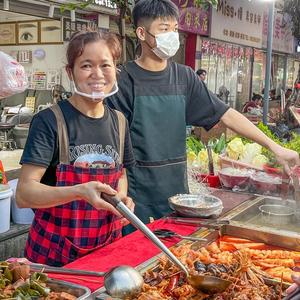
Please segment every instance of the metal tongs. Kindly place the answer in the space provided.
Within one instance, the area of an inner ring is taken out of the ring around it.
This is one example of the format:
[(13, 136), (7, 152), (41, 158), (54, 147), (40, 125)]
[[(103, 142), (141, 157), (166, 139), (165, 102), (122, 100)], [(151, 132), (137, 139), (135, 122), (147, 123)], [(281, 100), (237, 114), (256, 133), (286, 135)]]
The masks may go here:
[[(294, 198), (296, 202), (296, 208), (299, 209), (300, 209), (300, 190), (299, 181), (299, 177), (296, 170), (295, 171), (295, 167), (292, 174), (292, 180), (294, 188)], [(300, 168), (298, 165), (296, 168)]]
[(169, 223), (170, 222), (177, 224), (190, 225), (195, 225), (201, 227), (212, 228), (217, 229), (221, 227), (222, 225), (226, 225), (229, 224), (229, 220), (223, 219), (217, 220), (219, 219), (208, 219), (190, 218), (170, 217), (166, 217), (166, 219)]
[(212, 153), (212, 146), (208, 143), (206, 147), (208, 156), (208, 167), (209, 175), (214, 175), (214, 167)]

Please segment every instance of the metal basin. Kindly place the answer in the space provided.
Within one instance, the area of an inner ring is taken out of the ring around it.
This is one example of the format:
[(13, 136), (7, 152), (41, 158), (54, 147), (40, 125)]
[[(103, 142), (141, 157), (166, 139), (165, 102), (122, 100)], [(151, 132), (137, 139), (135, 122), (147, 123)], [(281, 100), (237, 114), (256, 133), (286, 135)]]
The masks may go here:
[(279, 231), (284, 234), (296, 233), (299, 234), (300, 232), (300, 218), (298, 217), (300, 213), (296, 208), (296, 202), (293, 200), (284, 200), (279, 198), (273, 197), (264, 197), (260, 196), (253, 200), (243, 204), (235, 211), (228, 214), (226, 217), (228, 219), (232, 222), (251, 228), (258, 228), (265, 227), (272, 231)]
[(262, 215), (263, 220), (268, 224), (273, 225), (280, 225), (280, 226), (288, 224), (292, 222), (293, 221), (294, 211), (295, 210), (290, 207), (286, 206), (277, 204), (265, 204), (258, 207)]
[(82, 300), (86, 299), (90, 296), (91, 292), (88, 288), (77, 284), (49, 278), (47, 282), (47, 286), (52, 290), (50, 291), (59, 292), (65, 292), (77, 297), (77, 300)]
[(223, 209), (223, 204), (220, 198), (210, 195), (203, 195), (197, 194), (199, 195), (189, 194), (179, 194), (169, 198), (169, 206), (174, 210), (181, 216), (194, 217), (202, 217), (206, 218), (215, 216), (216, 217), (220, 215)]

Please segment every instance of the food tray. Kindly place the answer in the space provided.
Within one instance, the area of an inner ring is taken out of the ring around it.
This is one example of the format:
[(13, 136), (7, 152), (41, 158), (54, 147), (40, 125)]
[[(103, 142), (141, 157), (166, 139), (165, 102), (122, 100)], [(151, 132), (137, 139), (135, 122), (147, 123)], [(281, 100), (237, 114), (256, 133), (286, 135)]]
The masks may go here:
[[(259, 228), (252, 229), (230, 224), (221, 226), (219, 231), (205, 230), (201, 229), (192, 235), (195, 236), (204, 237), (208, 240), (205, 242), (194, 242), (192, 246), (194, 250), (200, 249), (200, 248), (209, 244), (221, 237), (225, 235), (252, 240), (252, 241), (265, 243), (266, 244), (283, 248), (287, 250), (300, 251), (300, 235), (296, 238), (293, 236), (283, 236), (277, 233), (272, 233), (267, 231), (264, 231)], [(142, 274), (149, 270), (155, 268), (159, 263), (159, 258), (164, 254), (160, 253), (160, 254), (155, 256), (143, 263), (139, 265), (136, 269)], [(102, 300), (120, 300), (117, 298), (112, 298), (105, 293), (105, 288), (103, 287), (93, 293), (95, 299)], [(271, 285), (278, 284), (278, 281), (275, 279), (266, 279), (266, 284)], [(287, 283), (283, 283), (283, 288), (286, 288), (290, 285)], [(186, 243), (186, 241), (182, 241), (178, 244)]]
[[(258, 229), (271, 232), (282, 235), (292, 237), (299, 239), (300, 237), (300, 211), (295, 209), (296, 205), (294, 200), (284, 200), (280, 198), (276, 197), (264, 196), (260, 196), (253, 200), (248, 201), (242, 204), (236, 209), (230, 212), (226, 216), (226, 218), (229, 219), (231, 224), (241, 227), (246, 228), (254, 229)], [(268, 223), (258, 208), (263, 205), (285, 205), (295, 211), (295, 214), (290, 218), (290, 222), (283, 224), (279, 219), (277, 225), (276, 222)], [(292, 246), (295, 247), (296, 245)]]
[(87, 298), (91, 295), (91, 291), (86, 287), (76, 284), (64, 281), (49, 278), (47, 282), (47, 287), (48, 287), (54, 292), (65, 292), (77, 297), (78, 300), (89, 299)]
[[(160, 254), (156, 255), (137, 266), (136, 269), (142, 274), (143, 274), (150, 269), (153, 268), (159, 264), (158, 259), (165, 254), (161, 253)], [(107, 294), (104, 286), (97, 290), (92, 293), (92, 299), (101, 300), (123, 300), (115, 297), (113, 298)], [(203, 237), (207, 235), (209, 231), (203, 228), (197, 231), (190, 236), (200, 237)], [(207, 244), (207, 242), (194, 242), (195, 245), (197, 245), (196, 247), (202, 246)], [(175, 245), (179, 245), (185, 243), (187, 241), (183, 240), (178, 243)]]

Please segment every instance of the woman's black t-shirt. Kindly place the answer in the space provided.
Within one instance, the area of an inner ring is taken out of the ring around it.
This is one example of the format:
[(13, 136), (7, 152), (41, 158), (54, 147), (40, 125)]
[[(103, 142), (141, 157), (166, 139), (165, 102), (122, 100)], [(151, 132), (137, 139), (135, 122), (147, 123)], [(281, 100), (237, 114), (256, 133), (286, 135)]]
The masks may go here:
[[(119, 133), (118, 118), (116, 112), (112, 109), (106, 106), (103, 117), (99, 118), (92, 118), (85, 115), (79, 111), (67, 100), (59, 101), (59, 105), (63, 113), (66, 122), (69, 139), (69, 151), (70, 163), (76, 166), (86, 167), (109, 168), (116, 166), (119, 161)], [(56, 182), (56, 167), (59, 162), (59, 154), (57, 128), (57, 124), (55, 116), (51, 109), (48, 108), (35, 115), (31, 123), (29, 133), (23, 154), (21, 160), (21, 164), (31, 164), (46, 167), (47, 169), (41, 181), (42, 183), (55, 186)], [(123, 163), (125, 168), (131, 167), (134, 163), (133, 151), (127, 121), (126, 124)]]

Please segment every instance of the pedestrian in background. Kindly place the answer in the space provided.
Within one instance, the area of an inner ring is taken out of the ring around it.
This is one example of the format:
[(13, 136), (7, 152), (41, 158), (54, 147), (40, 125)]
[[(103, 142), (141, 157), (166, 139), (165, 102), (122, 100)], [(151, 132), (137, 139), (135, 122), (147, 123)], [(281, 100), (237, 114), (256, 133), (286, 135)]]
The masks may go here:
[(204, 81), (206, 80), (207, 72), (206, 70), (202, 69), (198, 69), (196, 72), (196, 73), (198, 76), (200, 80)]

